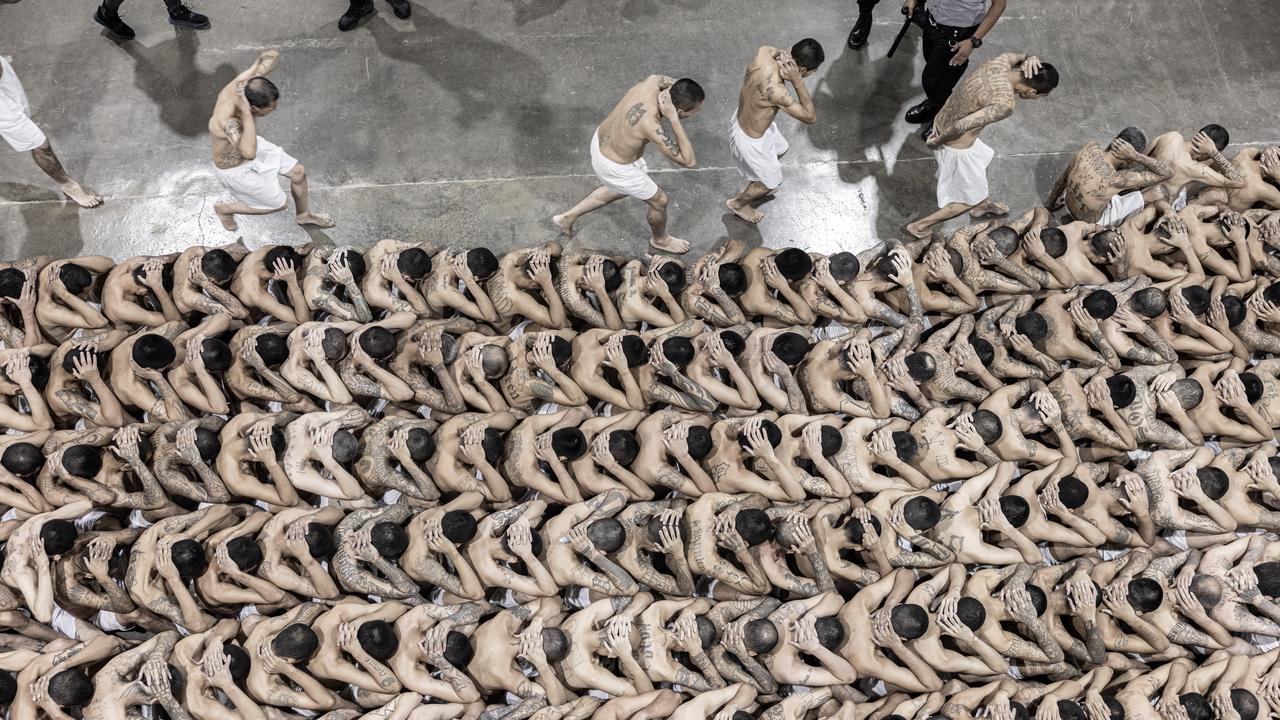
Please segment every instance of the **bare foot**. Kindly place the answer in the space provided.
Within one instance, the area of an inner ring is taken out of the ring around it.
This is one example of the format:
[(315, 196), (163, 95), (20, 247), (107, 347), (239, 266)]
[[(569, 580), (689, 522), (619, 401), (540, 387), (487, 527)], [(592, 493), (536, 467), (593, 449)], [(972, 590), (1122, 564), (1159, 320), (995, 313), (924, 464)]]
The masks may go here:
[(764, 214), (749, 205), (736, 205), (733, 199), (728, 199), (725, 204), (726, 208), (743, 220), (749, 223), (756, 224), (763, 220)]
[(575, 233), (573, 223), (565, 221), (565, 214), (552, 216), (551, 220), (560, 230), (562, 235), (569, 237), (573, 237)]
[(904, 231), (908, 234), (917, 239), (926, 239), (930, 237), (931, 231), (927, 228), (920, 228), (917, 223), (910, 223), (904, 226)]
[(220, 212), (215, 205), (215, 213), (225, 228), (230, 231), (235, 231), (238, 227), (234, 214)]
[(300, 225), (313, 225), (322, 228), (329, 228), (335, 226), (335, 222), (326, 214), (311, 212), (301, 213), (296, 216), (296, 222)]
[(970, 210), (970, 214), (973, 219), (980, 219), (990, 217), (1003, 217), (1007, 215), (1009, 211), (1007, 205), (1001, 203), (988, 201), (984, 201), (977, 206)]
[(658, 250), (675, 254), (685, 254), (689, 249), (689, 244), (687, 241), (668, 235), (658, 238), (651, 239), (651, 245)]
[(95, 208), (99, 206), (103, 203), (103, 198), (98, 194), (84, 188), (78, 183), (73, 181), (59, 186), (66, 196), (82, 208)]

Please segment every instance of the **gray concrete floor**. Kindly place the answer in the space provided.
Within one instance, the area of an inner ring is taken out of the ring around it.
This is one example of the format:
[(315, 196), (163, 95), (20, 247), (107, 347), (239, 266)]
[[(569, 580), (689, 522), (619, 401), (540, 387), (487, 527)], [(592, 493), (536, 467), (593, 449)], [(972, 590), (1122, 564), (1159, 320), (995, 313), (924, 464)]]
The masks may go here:
[[(289, 214), (244, 219), (237, 234), (223, 230), (210, 207), (225, 196), (211, 172), (206, 123), (217, 89), (269, 47), (283, 54), (274, 78), (283, 91), (280, 109), (260, 124), (260, 133), (299, 157), (311, 172), (314, 207), (332, 213), (340, 224), (309, 239), (362, 245), (386, 237), (501, 249), (555, 238), (548, 219), (594, 187), (586, 148), (593, 129), (627, 86), (653, 72), (698, 78), (709, 94), (705, 109), (687, 123), (700, 167), (682, 171), (650, 152), (650, 167), (673, 198), (672, 229), (700, 252), (726, 236), (777, 246), (860, 249), (896, 234), (903, 221), (933, 207), (933, 161), (901, 113), (919, 99), (918, 30), (892, 60), (884, 56), (899, 21), (895, 0), (883, 0), (869, 48), (849, 52), (843, 43), (856, 12), (853, 0), (471, 0), (414, 4), (413, 18), (402, 22), (379, 0), (376, 16), (350, 34), (335, 29), (346, 1), (194, 0), (214, 21), (210, 31), (176, 31), (167, 24), (160, 0), (127, 0), (123, 14), (139, 33), (133, 42), (112, 42), (91, 21), (92, 1), (23, 0), (0, 6), (0, 52), (10, 57), (30, 96), (35, 119), (48, 131), (68, 170), (108, 197), (104, 207), (84, 212), (65, 202), (27, 156), (0, 151), (0, 256), (103, 254), (120, 257), (244, 239), (249, 244), (307, 242)], [(993, 195), (1019, 209), (1035, 204), (1076, 147), (1133, 123), (1155, 132), (1222, 123), (1238, 143), (1280, 142), (1275, 102), (1280, 96), (1275, 0), (1010, 0), (1008, 12), (976, 58), (1011, 50), (1035, 52), (1060, 68), (1063, 84), (1048, 99), (1026, 103), (985, 137), (998, 153), (990, 171)], [(722, 201), (740, 186), (724, 133), (745, 65), (759, 44), (787, 45), (806, 35), (822, 41), (829, 60), (809, 82), (817, 97), (818, 122), (811, 127), (781, 120), (791, 144), (782, 191), (757, 229), (723, 212)], [(642, 252), (647, 237), (640, 203), (625, 200), (583, 219), (576, 245)]]

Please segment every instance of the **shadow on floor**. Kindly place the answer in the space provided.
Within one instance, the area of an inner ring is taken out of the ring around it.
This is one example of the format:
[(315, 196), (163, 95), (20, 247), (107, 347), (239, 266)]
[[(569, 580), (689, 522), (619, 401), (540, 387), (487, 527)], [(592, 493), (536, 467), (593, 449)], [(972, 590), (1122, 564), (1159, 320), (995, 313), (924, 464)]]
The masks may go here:
[(462, 129), (470, 129), (495, 120), (504, 127), (491, 131), (498, 137), (521, 137), (520, 149), (510, 159), (516, 171), (529, 174), (543, 172), (566, 142), (578, 142), (585, 146), (590, 133), (587, 125), (598, 120), (600, 109), (549, 103), (545, 99), (552, 90), (552, 77), (537, 58), (514, 47), (491, 39), (474, 30), (452, 24), (420, 6), (415, 6), (410, 22), (417, 34), (400, 31), (379, 16), (365, 26), (382, 53), (389, 58), (418, 65), (426, 75), (456, 99), (460, 110), (454, 120)]
[[(903, 139), (899, 121), (905, 109), (915, 97), (921, 95), (915, 61), (920, 45), (919, 31), (912, 31), (892, 58), (886, 57), (880, 45), (867, 46), (859, 50), (843, 48), (813, 92), (819, 123), (804, 126), (810, 141), (816, 148), (835, 151), (840, 181), (856, 185), (868, 177), (874, 177), (880, 189), (879, 200), (882, 204), (892, 203), (900, 217), (919, 211), (912, 195), (886, 190), (893, 185), (894, 167), (900, 156), (919, 157), (929, 153), (913, 134)], [(883, 206), (877, 217), (877, 233), (884, 238), (898, 231), (897, 223), (887, 219)], [(875, 32), (883, 32), (889, 28), (876, 26)]]
[(22, 244), (9, 260), (14, 260), (39, 255), (52, 255), (56, 257), (75, 257), (85, 245), (80, 227), (80, 214), (96, 210), (83, 210), (66, 198), (54, 187), (0, 181), (0, 202), (12, 204), (0, 205), (0, 214), (15, 212), (21, 218), (25, 230), (11, 234), (13, 238), (23, 238)]
[(240, 70), (228, 63), (223, 63), (211, 72), (203, 72), (196, 61), (200, 43), (198, 31), (175, 29), (172, 37), (152, 47), (146, 47), (137, 42), (120, 43), (119, 47), (132, 58), (135, 64), (134, 85), (155, 102), (161, 122), (186, 138), (206, 134), (214, 101), (220, 90), (233, 80)]
[(515, 25), (521, 26), (556, 13), (566, 4), (569, 0), (509, 0), (515, 12)]

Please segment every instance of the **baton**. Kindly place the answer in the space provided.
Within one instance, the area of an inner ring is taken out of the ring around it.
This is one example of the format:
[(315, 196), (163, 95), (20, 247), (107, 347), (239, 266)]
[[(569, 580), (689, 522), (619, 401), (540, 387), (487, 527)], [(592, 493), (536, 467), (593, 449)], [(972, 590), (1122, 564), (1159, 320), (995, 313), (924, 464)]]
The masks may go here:
[(901, 9), (902, 14), (906, 16), (903, 25), (894, 40), (888, 52), (886, 57), (892, 57), (907, 33), (913, 21), (913, 14), (909, 14), (905, 5)]

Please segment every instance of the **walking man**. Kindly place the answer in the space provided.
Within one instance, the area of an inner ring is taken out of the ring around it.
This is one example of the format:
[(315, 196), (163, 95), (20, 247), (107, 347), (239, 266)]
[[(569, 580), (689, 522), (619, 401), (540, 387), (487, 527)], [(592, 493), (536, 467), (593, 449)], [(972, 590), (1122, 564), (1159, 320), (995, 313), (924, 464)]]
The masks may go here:
[(635, 197), (649, 205), (646, 217), (652, 232), (651, 244), (655, 249), (680, 254), (689, 249), (687, 241), (671, 236), (667, 231), (669, 197), (649, 176), (643, 154), (647, 145), (652, 142), (663, 154), (682, 167), (691, 169), (696, 163), (694, 149), (680, 122), (701, 109), (705, 95), (699, 84), (687, 77), (678, 81), (666, 76), (652, 75), (631, 88), (594, 133), (590, 148), (592, 166), (602, 185), (565, 213), (554, 216), (552, 220), (565, 236), (573, 236), (576, 219), (626, 196)]
[(226, 229), (234, 231), (237, 227), (235, 214), (263, 215), (285, 210), (289, 204), (276, 176), (288, 177), (295, 204), (297, 224), (331, 228), (335, 223), (326, 215), (310, 212), (305, 168), (281, 148), (256, 134), (256, 120), (277, 108), (279, 93), (277, 87), (264, 76), (273, 70), (280, 54), (272, 49), (262, 53), (253, 67), (242, 73), (220, 91), (209, 126), (216, 175), (223, 185), (235, 197), (235, 202), (214, 204), (214, 211)]
[(46, 135), (31, 119), (29, 102), (22, 85), (9, 61), (0, 55), (0, 136), (17, 152), (30, 152), (37, 165), (52, 179), (57, 183), (64, 194), (81, 207), (94, 208), (102, 203), (101, 196), (84, 188), (66, 174)]
[(932, 226), (970, 211), (974, 219), (1006, 215), (1009, 210), (1003, 204), (990, 201), (986, 170), (995, 152), (977, 137), (984, 128), (1011, 115), (1017, 98), (1034, 99), (1046, 96), (1058, 83), (1058, 73), (1052, 65), (1040, 62), (1037, 57), (1007, 52), (981, 65), (973, 76), (969, 77), (938, 114), (926, 144), (934, 150), (937, 163), (937, 202), (940, 209), (906, 226), (906, 231), (915, 238), (928, 238)]
[[(730, 148), (739, 170), (748, 182), (743, 191), (726, 202), (728, 209), (747, 222), (758, 223), (764, 215), (751, 205), (775, 191), (782, 181), (781, 156), (787, 152), (789, 145), (777, 127), (775, 120), (780, 109), (803, 123), (811, 124), (817, 120), (813, 99), (803, 79), (816, 71), (824, 59), (824, 52), (820, 44), (810, 37), (797, 43), (788, 51), (768, 46), (761, 47), (749, 67), (741, 90), (737, 112), (730, 122)], [(788, 82), (795, 88), (795, 96), (785, 87)]]
[[(94, 21), (105, 28), (110, 33), (119, 39), (130, 40), (136, 36), (134, 30), (119, 17), (119, 10), (124, 0), (103, 0), (93, 16)], [(170, 25), (192, 29), (206, 29), (211, 26), (207, 16), (193, 11), (179, 0), (164, 0), (168, 11)]]

